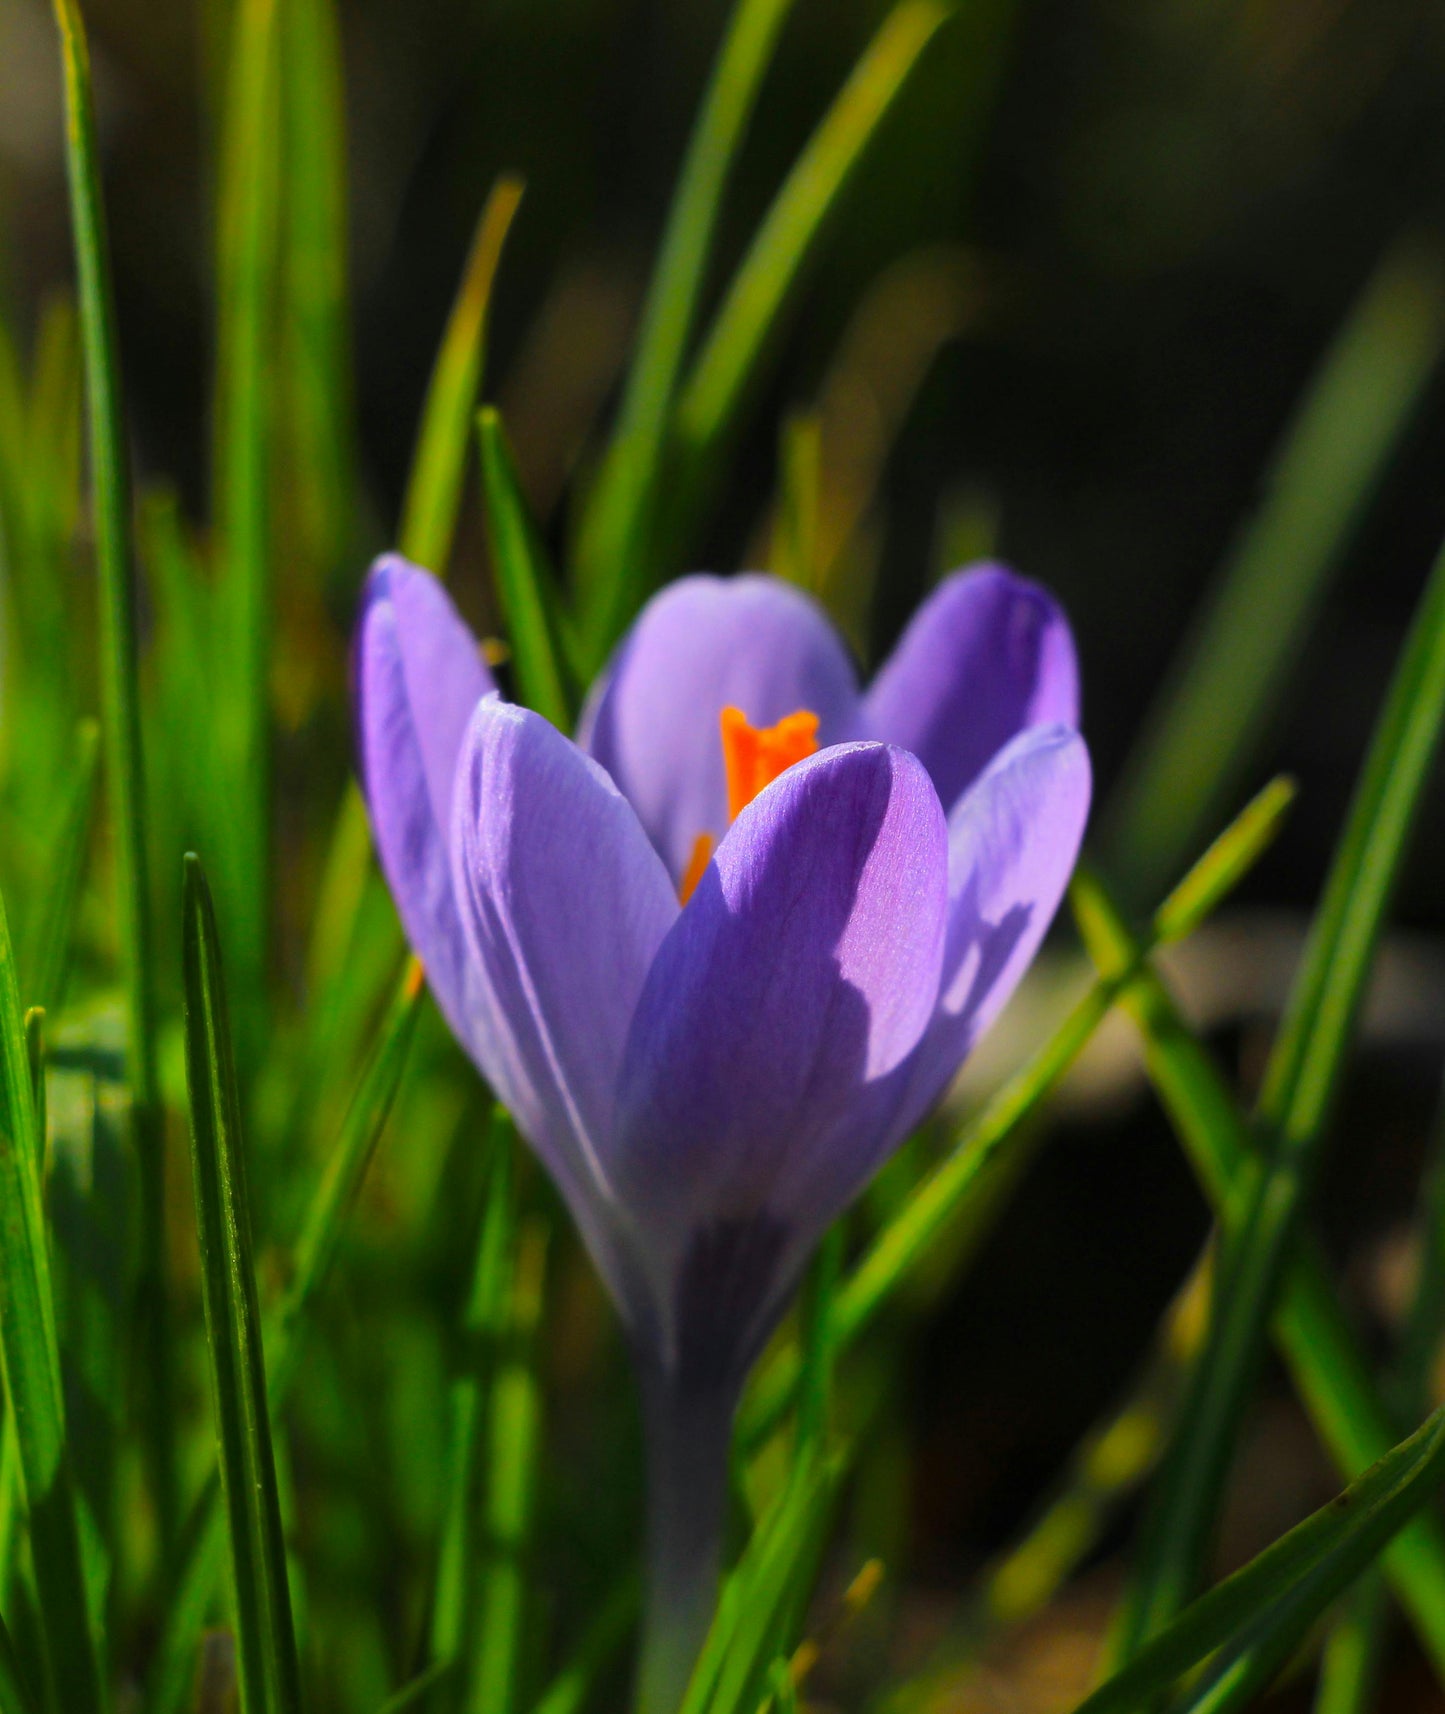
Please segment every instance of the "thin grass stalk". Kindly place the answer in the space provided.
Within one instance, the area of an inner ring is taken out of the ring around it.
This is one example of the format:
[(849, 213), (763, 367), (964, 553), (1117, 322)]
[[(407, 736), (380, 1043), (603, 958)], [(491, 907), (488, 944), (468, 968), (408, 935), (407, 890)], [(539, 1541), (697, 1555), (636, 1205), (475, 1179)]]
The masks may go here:
[(121, 962), (126, 1004), (133, 1131), (140, 1165), (141, 1205), (136, 1320), (143, 1360), (145, 1437), (149, 1474), (163, 1544), (172, 1542), (177, 1510), (171, 1346), (165, 1259), (165, 1141), (157, 1078), (154, 966), (135, 623), (131, 493), (123, 414), (120, 364), (86, 36), (76, 0), (54, 0), (62, 43), (67, 117), (67, 166), (85, 356), (101, 629), (101, 683), (106, 769), (114, 838)]

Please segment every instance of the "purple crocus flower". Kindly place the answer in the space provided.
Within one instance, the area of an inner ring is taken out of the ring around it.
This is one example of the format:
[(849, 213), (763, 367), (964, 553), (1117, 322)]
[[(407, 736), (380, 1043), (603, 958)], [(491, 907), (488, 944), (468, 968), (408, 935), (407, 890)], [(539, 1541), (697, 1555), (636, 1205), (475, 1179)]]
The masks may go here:
[[(641, 1376), (651, 1449), (651, 1634), (664, 1639), (645, 1668), (644, 1705), (667, 1709), (712, 1609), (728, 1430), (739, 1389), (821, 1233), (938, 1098), (1028, 966), (1054, 914), (1076, 859), (1091, 793), (1073, 645), (1064, 616), (1044, 591), (995, 566), (954, 574), (923, 606), (866, 693), (836, 632), (811, 599), (772, 577), (684, 578), (649, 603), (589, 699), (575, 744), (538, 715), (501, 700), (475, 641), (433, 577), (393, 555), (372, 567), (358, 632), (356, 665), (363, 778), (380, 857), (404, 924), (448, 1022), (557, 1181), (626, 1324)], [(724, 751), (729, 729), (752, 747)]]

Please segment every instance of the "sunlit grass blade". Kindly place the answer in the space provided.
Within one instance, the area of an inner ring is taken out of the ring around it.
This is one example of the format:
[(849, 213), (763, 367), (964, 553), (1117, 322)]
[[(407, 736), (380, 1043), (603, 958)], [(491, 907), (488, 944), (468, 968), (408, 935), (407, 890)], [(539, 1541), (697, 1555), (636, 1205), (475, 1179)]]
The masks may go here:
[(1153, 938), (1160, 947), (1185, 938), (1199, 926), (1202, 912), (1211, 908), (1210, 902), (1231, 891), (1276, 839), (1297, 794), (1297, 784), (1287, 776), (1278, 776), (1261, 790), (1210, 847), (1154, 914)]
[(29, 932), (22, 967), (26, 980), (26, 998), (48, 1008), (57, 1010), (63, 1001), (72, 953), (76, 918), (84, 881), (98, 775), (100, 728), (94, 720), (81, 721), (76, 735), (74, 756), (48, 866), (48, 885)]
[[(1255, 1670), (1267, 1669), (1263, 1683), (1348, 1583), (1362, 1572), (1445, 1479), (1445, 1414), (1442, 1410), (1347, 1489), (1197, 1601), (1167, 1627), (1131, 1663), (1080, 1704), (1076, 1714), (1123, 1714), (1144, 1708), (1187, 1671), (1223, 1647), (1231, 1662), (1239, 1645)], [(1205, 1701), (1184, 1706), (1221, 1709), (1238, 1703)]]
[(198, 857), (186, 857), (184, 937), (187, 1077), (191, 1109), (192, 1158), (204, 1304), (221, 1481), (229, 1532), (243, 1714), (300, 1714), (299, 1677), (266, 1389), (261, 1322), (252, 1254), (246, 1168), (218, 937), (210, 896)]
[[(1106, 975), (1134, 971), (1121, 998), (1143, 1034), (1149, 1075), (1196, 1172), (1227, 1230), (1241, 1220), (1248, 1186), (1245, 1176), (1255, 1158), (1252, 1133), (1207, 1050), (1190, 1031), (1157, 973), (1140, 959), (1141, 951), (1102, 884), (1091, 878), (1076, 878), (1072, 897), (1081, 932), (1099, 970)], [(1275, 1335), (1316, 1430), (1346, 1480), (1351, 1480), (1386, 1453), (1399, 1430), (1379, 1392), (1315, 1244), (1297, 1235), (1274, 1318)], [(1445, 1672), (1445, 1534), (1431, 1518), (1423, 1518), (1406, 1528), (1387, 1552), (1386, 1566), (1437, 1670)]]
[(599, 627), (603, 645), (647, 586), (652, 528), (671, 413), (696, 319), (726, 185), (792, 0), (737, 0), (684, 160), (648, 295), (614, 435), (583, 524), (578, 555), (582, 590), (589, 601), (588, 632), (595, 644)]
[(1225, 803), (1282, 693), (1334, 571), (1396, 451), (1445, 347), (1445, 275), (1439, 254), (1411, 241), (1387, 255), (1324, 359), (1276, 454), (1264, 501), (1227, 558), (1185, 655), (1149, 717), (1111, 809), (1106, 842), (1110, 868), (1131, 898), (1148, 897)]
[(531, 1536), (540, 1453), (541, 1389), (537, 1368), (537, 1336), (543, 1310), (548, 1232), (536, 1216), (521, 1226), (511, 1257), (500, 1346), (492, 1376), (488, 1406), (484, 1549), (480, 1559), (477, 1620), (469, 1676), (467, 1714), (510, 1714), (518, 1705), (523, 1620), (527, 1598), (526, 1555)]
[[(290, 1286), (267, 1330), (268, 1397), (273, 1417), (282, 1409), (299, 1369), (302, 1346), (309, 1320), (335, 1260), (345, 1219), (353, 1206), (386, 1125), (407, 1064), (425, 993), (420, 963), (411, 958), (382, 1025), (302, 1227), (290, 1272)], [(146, 1705), (151, 1714), (179, 1714), (191, 1692), (199, 1643), (226, 1551), (225, 1521), (216, 1471), (212, 1471), (191, 1511), (156, 1656)]]
[(477, 419), (489, 543), (496, 586), (505, 620), (519, 698), (566, 733), (573, 727), (574, 699), (569, 692), (555, 578), (523, 494), (499, 412), (484, 406)]
[[(953, 1151), (917, 1188), (838, 1287), (831, 1316), (833, 1348), (842, 1351), (868, 1327), (890, 1297), (947, 1235), (963, 1214), (1007, 1168), (1018, 1147), (1024, 1123), (1077, 1060), (1133, 972), (1122, 965), (1102, 976), (1082, 995), (1056, 1031), (963, 1130)], [(1187, 919), (1197, 927), (1218, 906), (1246, 872), (1245, 857), (1255, 861), (1268, 844), (1259, 834), (1278, 830), (1279, 816), (1261, 819), (1253, 802), (1205, 853), (1159, 908), (1158, 918), (1167, 923)], [(800, 1374), (797, 1348), (785, 1346), (756, 1376), (739, 1413), (739, 1437), (745, 1446), (753, 1445), (773, 1427), (794, 1396)]]
[(145, 1399), (150, 1472), (163, 1538), (169, 1542), (176, 1506), (170, 1347), (165, 1259), (165, 1148), (156, 1072), (156, 1011), (134, 601), (131, 496), (107, 236), (103, 207), (87, 40), (75, 0), (54, 0), (62, 40), (67, 113), (67, 161), (85, 362), (101, 625), (101, 685), (107, 784), (114, 835), (121, 959), (125, 987), (133, 1128), (140, 1162), (142, 1217), (137, 1311), (146, 1358)]
[(32, 1007), (25, 1010), (23, 1022), (27, 1060), (35, 1109), (34, 1140), (37, 1175), (41, 1190), (42, 1208), (45, 1200), (45, 1184), (47, 1137), (46, 1049), (45, 1038), (45, 1010), (41, 1007)]
[(431, 1622), (430, 1647), (434, 1664), (465, 1660), (469, 1620), (476, 1583), (485, 1397), (488, 1375), (494, 1368), (507, 1313), (516, 1216), (512, 1166), (513, 1134), (504, 1110), (494, 1111), (488, 1148), (490, 1159), (489, 1180), (468, 1298), (462, 1318), (463, 1352), (461, 1369), (450, 1387), (447, 1495)]
[(505, 240), (523, 194), (522, 180), (505, 174), (495, 183), (479, 219), (461, 285), (432, 374), (404, 504), (398, 541), (402, 554), (442, 576), (446, 575), (465, 476), (478, 393), (485, 361), (487, 327), (493, 287)]
[(223, 908), (240, 1058), (249, 1064), (259, 1023), (268, 939), (270, 683), (272, 628), (272, 433), (280, 243), (280, 142), (282, 115), (278, 0), (236, 0), (232, 16), (218, 208), (217, 257), (217, 351), (214, 411), (213, 496), (220, 560), (220, 601), (227, 647), (216, 664), (217, 758), (233, 800), (225, 840), (215, 851), (216, 880)]
[(304, 560), (326, 577), (340, 569), (358, 535), (354, 434), (355, 429), (347, 262), (349, 239), (346, 200), (346, 133), (341, 50), (335, 0), (288, 0), (281, 19), (285, 166), (285, 240), (282, 259), (285, 312), (283, 323), (284, 430), (290, 438), (288, 497), (292, 500)]
[(1221, 1260), (1210, 1336), (1188, 1388), (1143, 1531), (1116, 1638), (1121, 1659), (1186, 1602), (1200, 1580), (1240, 1424), (1257, 1370), (1301, 1206), (1313, 1180), (1328, 1115), (1386, 914), (1445, 716), (1445, 556), (1443, 549), (1428, 580), (1378, 722), (1263, 1084), (1258, 1115), (1263, 1148), (1247, 1162), (1237, 1224), (1232, 1222)]
[(83, 1570), (76, 1500), (67, 1442), (58, 1345), (36, 1146), (37, 1118), (13, 955), (4, 910), (0, 903), (0, 1191), (0, 1350), (9, 1419), (13, 1418), (52, 1706), (69, 1714), (97, 1714), (105, 1707), (100, 1646), (92, 1622)]
[(950, 12), (935, 0), (902, 0), (888, 16), (782, 186), (739, 269), (680, 395), (676, 415), (676, 460), (667, 551), (684, 541), (781, 317), (825, 226), (884, 119), (891, 111), (921, 55)]

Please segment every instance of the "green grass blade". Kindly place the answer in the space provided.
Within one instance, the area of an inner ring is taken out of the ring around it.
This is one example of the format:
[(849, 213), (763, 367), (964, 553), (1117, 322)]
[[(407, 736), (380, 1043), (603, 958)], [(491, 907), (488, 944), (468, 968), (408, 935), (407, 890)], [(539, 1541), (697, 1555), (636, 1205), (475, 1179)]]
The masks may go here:
[(268, 939), (269, 755), (272, 522), (271, 512), (273, 387), (279, 273), (281, 86), (278, 0), (236, 0), (233, 10), (218, 206), (218, 313), (213, 494), (220, 555), (220, 591), (227, 649), (219, 661), (217, 749), (233, 802), (225, 842), (216, 849), (217, 878), (223, 908), (241, 1059), (248, 1064), (259, 1023)]
[(252, 1255), (244, 1153), (218, 937), (210, 896), (198, 857), (187, 856), (185, 872), (184, 937), (187, 1077), (191, 1108), (192, 1158), (204, 1304), (221, 1479), (229, 1530), (243, 1714), (300, 1714), (299, 1678), (266, 1389), (261, 1326)]
[(50, 1693), (47, 1701), (58, 1714), (99, 1714), (105, 1705), (98, 1640), (92, 1625), (83, 1568), (76, 1499), (68, 1454), (57, 1334), (36, 1150), (37, 1119), (13, 956), (4, 911), (0, 903), (0, 1204), (0, 1352), (9, 1415), (14, 1420), (19, 1469), (26, 1508)]
[(141, 1165), (141, 1260), (137, 1310), (146, 1357), (146, 1415), (150, 1475), (164, 1539), (169, 1540), (176, 1507), (170, 1348), (165, 1267), (165, 1148), (156, 1072), (156, 1014), (135, 625), (130, 479), (122, 411), (120, 373), (86, 36), (75, 0), (54, 0), (62, 42), (67, 113), (67, 159), (85, 360), (101, 622), (101, 685), (107, 780), (113, 825), (134, 1132)]
[(37, 1176), (41, 1191), (42, 1208), (45, 1200), (47, 1129), (45, 1014), (44, 1007), (31, 1007), (25, 1011), (23, 1022), (28, 1069), (31, 1081), (34, 1106), (34, 1141)]
[(505, 619), (519, 698), (565, 732), (571, 732), (574, 709), (566, 678), (555, 579), (523, 493), (498, 411), (484, 406), (477, 418), (489, 542), (496, 586)]
[(440, 575), (446, 574), (464, 481), (478, 391), (484, 369), (487, 327), (493, 288), (505, 240), (523, 194), (522, 180), (505, 174), (495, 183), (480, 217), (459, 292), (431, 377), (402, 514), (399, 543), (402, 554)]
[[(1076, 918), (1092, 957), (1105, 976), (1134, 971), (1121, 999), (1143, 1034), (1149, 1074), (1194, 1169), (1226, 1227), (1242, 1218), (1246, 1171), (1254, 1158), (1252, 1134), (1209, 1054), (1189, 1030), (1155, 970), (1139, 959), (1142, 952), (1101, 883), (1076, 878), (1073, 894)], [(1276, 1338), (1319, 1435), (1347, 1482), (1384, 1455), (1399, 1432), (1371, 1376), (1315, 1244), (1297, 1236), (1274, 1320)], [(1445, 1533), (1429, 1518), (1409, 1526), (1388, 1551), (1387, 1568), (1437, 1670), (1445, 1671)]]
[(535, 1218), (521, 1227), (515, 1249), (506, 1309), (505, 1336), (492, 1381), (489, 1413), (486, 1509), (486, 1549), (480, 1568), (479, 1608), (466, 1707), (470, 1714), (509, 1714), (518, 1706), (522, 1629), (527, 1591), (525, 1559), (531, 1535), (540, 1448), (541, 1390), (537, 1369), (536, 1338), (542, 1315), (547, 1245), (546, 1227)]
[(37, 911), (27, 942), (27, 954), (21, 963), (28, 982), (27, 996), (49, 1009), (58, 1010), (64, 998), (73, 945), (74, 930), (84, 881), (98, 778), (100, 728), (94, 720), (81, 721), (76, 736), (75, 751), (57, 831), (52, 844), (43, 906)]
[(283, 321), (284, 429), (290, 438), (288, 491), (304, 561), (327, 577), (342, 567), (356, 538), (355, 415), (347, 268), (349, 245), (346, 194), (346, 132), (341, 49), (335, 0), (287, 0), (281, 20), (286, 200), (282, 273), (286, 314)]
[(1184, 939), (1195, 931), (1212, 902), (1231, 891), (1276, 839), (1297, 794), (1297, 784), (1287, 776), (1278, 776), (1264, 787), (1199, 859), (1182, 882), (1171, 892), (1155, 913), (1153, 931), (1155, 944), (1162, 946)]
[(1180, 668), (1146, 722), (1144, 740), (1127, 769), (1111, 811), (1106, 842), (1110, 866), (1130, 897), (1147, 897), (1171, 871), (1226, 801), (1276, 705), (1335, 569), (1399, 445), (1445, 346), (1445, 281), (1439, 255), (1408, 243), (1387, 255), (1327, 354), (1276, 455), (1262, 508), (1231, 550)]
[(457, 1662), (450, 1660), (437, 1663), (423, 1671), (386, 1700), (378, 1714), (405, 1714), (420, 1707), (432, 1707), (437, 1691), (451, 1682), (457, 1671)]
[(1186, 1601), (1201, 1576), (1238, 1430), (1265, 1345), (1266, 1332), (1302, 1204), (1312, 1181), (1329, 1110), (1415, 815), (1445, 719), (1445, 554), (1442, 550), (1425, 589), (1382, 711), (1264, 1081), (1258, 1112), (1267, 1152), (1254, 1158), (1247, 1169), (1238, 1224), (1232, 1228), (1222, 1261), (1210, 1336), (1190, 1384), (1143, 1532), (1131, 1588), (1121, 1616), (1117, 1644), (1124, 1657)]
[(819, 540), (822, 497), (822, 421), (817, 411), (793, 415), (784, 424), (780, 439), (778, 507), (774, 524), (771, 563), (773, 573), (812, 593), (821, 594), (820, 581), (821, 566)]
[(434, 1663), (461, 1662), (465, 1656), (472, 1592), (475, 1587), (484, 1401), (488, 1374), (495, 1365), (508, 1310), (509, 1269), (514, 1248), (516, 1211), (513, 1189), (511, 1125), (503, 1109), (494, 1111), (489, 1144), (490, 1176), (469, 1293), (462, 1320), (464, 1353), (461, 1369), (450, 1390), (447, 1498), (431, 1624), (430, 1649)]
[(605, 636), (615, 629), (647, 587), (653, 517), (671, 415), (682, 368), (693, 333), (726, 185), (792, 0), (737, 0), (691, 137), (648, 295), (613, 440), (584, 521), (579, 550), (581, 580)]
[(36, 1706), (26, 1685), (14, 1647), (4, 1622), (0, 1619), (0, 1714), (36, 1714)]
[(902, 0), (888, 16), (782, 186), (739, 269), (680, 396), (676, 416), (678, 470), (675, 482), (683, 515), (672, 522), (672, 534), (686, 534), (707, 478), (715, 469), (782, 314), (821, 235), (828, 216), (835, 211), (870, 142), (891, 110), (927, 45), (950, 13), (938, 0)]
[[(1147, 1645), (1137, 1658), (1080, 1704), (1076, 1714), (1130, 1714), (1147, 1707), (1180, 1676), (1220, 1648), (1237, 1642), (1253, 1650), (1258, 1634), (1254, 1624), (1263, 1609), (1273, 1644), (1291, 1636), (1290, 1649), (1354, 1576), (1358, 1576), (1445, 1479), (1445, 1414), (1442, 1410), (1332, 1501), (1198, 1600)], [(1271, 1658), (1269, 1677), (1280, 1657)]]
[(641, 1604), (641, 1581), (636, 1575), (621, 1577), (595, 1613), (572, 1657), (559, 1671), (533, 1707), (532, 1714), (582, 1714), (598, 1677), (636, 1627)]

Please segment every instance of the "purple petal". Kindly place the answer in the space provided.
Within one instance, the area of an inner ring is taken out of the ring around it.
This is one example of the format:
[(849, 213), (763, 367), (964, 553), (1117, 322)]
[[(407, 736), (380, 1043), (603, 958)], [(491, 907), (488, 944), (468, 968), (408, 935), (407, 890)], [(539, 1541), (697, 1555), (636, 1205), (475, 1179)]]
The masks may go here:
[(938, 1012), (901, 1078), (905, 1091), (893, 1133), (900, 1138), (936, 1105), (972, 1047), (1005, 1004), (1033, 958), (1057, 910), (1075, 865), (1089, 809), (1091, 777), (1087, 748), (1077, 733), (1058, 725), (1027, 730), (1009, 744), (955, 808), (949, 820), (949, 922)]
[(767, 726), (804, 707), (820, 716), (820, 748), (857, 736), (858, 702), (855, 669), (837, 633), (815, 601), (778, 579), (753, 574), (728, 579), (696, 574), (673, 583), (649, 603), (623, 642), (585, 710), (578, 741), (607, 769), (636, 811), (676, 880), (682, 875), (700, 833), (720, 841), (727, 828), (727, 796), (719, 723), (722, 707), (737, 705), (755, 726)]
[(454, 1033), (475, 1052), (476, 1009), (469, 999), (464, 938), (453, 898), (448, 847), (452, 789), (463, 736), (477, 703), (496, 689), (476, 643), (441, 585), (428, 573), (391, 554), (376, 561), (367, 578), (355, 640), (354, 671), (360, 771), (381, 863), (409, 940), (423, 961), (435, 996)]
[(875, 1154), (876, 1099), (917, 1042), (935, 1009), (946, 922), (946, 828), (936, 793), (918, 761), (895, 748), (868, 744), (835, 747), (786, 771), (742, 813), (659, 952), (637, 1007), (620, 1078), (612, 1174), (620, 1199), (640, 1225), (639, 1241), (670, 1324), (659, 1335), (683, 1353), (699, 1312), (724, 1301), (740, 1347), (749, 1347), (814, 1237), (855, 1192)]
[(985, 565), (949, 576), (916, 613), (864, 698), (868, 734), (914, 752), (929, 770), (946, 810), (951, 808), (1003, 746), (1028, 726), (1055, 723), (1076, 728), (1079, 716), (1078, 666), (1072, 635), (1061, 609), (1045, 590), (997, 565)]
[(615, 1088), (629, 1026), (655, 953), (680, 913), (675, 891), (632, 810), (602, 769), (536, 713), (490, 698), (475, 711), (459, 767), (453, 830), (455, 891), (492, 1030), (482, 1058), (483, 1072), (559, 1183), (614, 1290), (620, 1290), (605, 1217), (608, 1188), (601, 1158), (610, 1131)]

